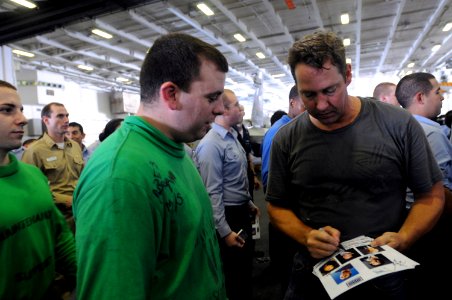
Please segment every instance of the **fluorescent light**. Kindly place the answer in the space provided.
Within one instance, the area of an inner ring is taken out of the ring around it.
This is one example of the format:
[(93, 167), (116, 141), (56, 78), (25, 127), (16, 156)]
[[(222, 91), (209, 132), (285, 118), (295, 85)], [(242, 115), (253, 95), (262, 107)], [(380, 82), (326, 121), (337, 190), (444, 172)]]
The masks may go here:
[(129, 82), (130, 80), (126, 78), (122, 77), (117, 77), (116, 80), (122, 82)]
[(35, 54), (28, 52), (16, 49), (12, 50), (12, 52), (16, 54), (16, 55), (30, 57), (30, 58), (35, 56)]
[(205, 15), (210, 16), (214, 15), (214, 12), (204, 3), (199, 3), (198, 5), (197, 3), (197, 8), (202, 11)]
[(448, 23), (447, 23), (442, 30), (443, 31), (447, 32), (448, 31), (452, 28), (452, 22)]
[(88, 71), (92, 71), (94, 68), (90, 66), (82, 65), (81, 65), (76, 66), (80, 69)]
[(346, 58), (346, 62), (347, 64), (351, 64), (352, 62), (351, 58)]
[(236, 82), (230, 78), (226, 78), (226, 82), (227, 82), (231, 84), (236, 84)]
[(31, 9), (33, 9), (37, 7), (37, 5), (30, 1), (24, 0), (9, 0), (11, 1), (28, 8)]
[(405, 74), (405, 75), (409, 75), (413, 73), (413, 71), (412, 70), (408, 70)]
[(284, 73), (280, 73), (278, 74), (272, 75), (273, 78), (278, 78), (283, 77), (286, 75)]
[(409, 68), (413, 68), (415, 65), (415, 63), (413, 62), (410, 63), (406, 66)]
[(114, 36), (106, 32), (99, 29), (93, 29), (91, 32), (106, 39), (110, 39)]
[(343, 14), (341, 16), (341, 23), (345, 25), (345, 24), (349, 24), (349, 14), (347, 13)]
[(256, 55), (258, 58), (263, 59), (266, 57), (262, 52), (257, 52)]
[(345, 46), (349, 46), (351, 43), (350, 39), (349, 38), (345, 38), (343, 41), (343, 45)]
[(235, 34), (234, 33), (234, 38), (240, 42), (244, 42), (247, 40), (239, 33)]
[(438, 50), (442, 47), (440, 46), (442, 45), (438, 44), (434, 46), (433, 46), (431, 50), (433, 52), (439, 51)]

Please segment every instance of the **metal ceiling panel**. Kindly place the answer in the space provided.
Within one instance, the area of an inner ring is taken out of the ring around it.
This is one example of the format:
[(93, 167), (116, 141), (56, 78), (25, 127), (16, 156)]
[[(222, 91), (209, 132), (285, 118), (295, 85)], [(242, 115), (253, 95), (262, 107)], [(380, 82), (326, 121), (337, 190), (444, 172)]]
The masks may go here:
[[(451, 58), (451, 32), (442, 32), (443, 27), (452, 20), (451, 0), (334, 0), (294, 0), (295, 8), (290, 10), (284, 1), (274, 0), (206, 0), (205, 2), (216, 14), (209, 17), (200, 12), (195, 2), (185, 0), (145, 1), (124, 0), (120, 1), (61, 1), (45, 0), (36, 2), (41, 8), (37, 11), (27, 11), (4, 1), (0, 3), (0, 44), (35, 53), (35, 58), (14, 57), (18, 68), (46, 69), (64, 74), (67, 79), (106, 90), (113, 88), (137, 91), (140, 66), (147, 50), (161, 34), (178, 31), (188, 33), (216, 46), (227, 58), (231, 68), (228, 78), (234, 82), (253, 86), (253, 78), (260, 72), (266, 84), (278, 88), (284, 88), (294, 83), (286, 62), (288, 51), (294, 41), (320, 27), (330, 30), (351, 39), (351, 45), (346, 49), (347, 57), (351, 57), (354, 75), (365, 77), (374, 76), (380, 72), (391, 75), (401, 73), (409, 62), (416, 62), (413, 71), (424, 70), (432, 72)], [(90, 32), (95, 27), (111, 33), (114, 37), (109, 40), (96, 37)], [(350, 16), (350, 24), (344, 25), (340, 24), (340, 15), (347, 12)], [(77, 68), (78, 63), (93, 66), (94, 71), (83, 71)], [(239, 32), (246, 38), (246, 42), (240, 43), (232, 36)], [(130, 79), (128, 84), (116, 82), (118, 76)], [(434, 54), (430, 49), (436, 44), (443, 44)], [(258, 59), (255, 52), (262, 52), (267, 58)], [(77, 12), (85, 8), (83, 17)], [(40, 21), (44, 26), (37, 26)], [(274, 78), (278, 74), (283, 77)]]

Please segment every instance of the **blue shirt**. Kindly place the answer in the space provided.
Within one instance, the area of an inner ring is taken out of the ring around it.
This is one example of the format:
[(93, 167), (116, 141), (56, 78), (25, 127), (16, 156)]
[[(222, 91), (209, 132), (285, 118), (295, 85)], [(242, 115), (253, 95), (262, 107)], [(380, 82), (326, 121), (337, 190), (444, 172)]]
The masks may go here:
[(85, 166), (86, 164), (92, 153), (93, 152), (84, 145), (83, 146), (82, 151), (83, 159), (85, 163)]
[(435, 158), (443, 174), (443, 185), (452, 190), (452, 145), (439, 124), (429, 119), (419, 115), (413, 115), (415, 118), (421, 125), (426, 135), (431, 148)]
[(194, 158), (211, 200), (216, 228), (222, 238), (232, 232), (225, 218), (224, 206), (230, 206), (242, 205), (251, 202), (251, 197), (248, 189), (247, 166), (247, 160), (245, 151), (237, 139), (237, 132), (231, 128), (230, 132), (218, 124), (213, 123), (212, 128), (199, 143), (194, 152)]
[(267, 185), (268, 177), (269, 163), (271, 146), (273, 138), (276, 133), (281, 127), (293, 119), (288, 116), (289, 115), (284, 115), (270, 127), (264, 136), (262, 144), (261, 155), (261, 169), (262, 183), (265, 191)]

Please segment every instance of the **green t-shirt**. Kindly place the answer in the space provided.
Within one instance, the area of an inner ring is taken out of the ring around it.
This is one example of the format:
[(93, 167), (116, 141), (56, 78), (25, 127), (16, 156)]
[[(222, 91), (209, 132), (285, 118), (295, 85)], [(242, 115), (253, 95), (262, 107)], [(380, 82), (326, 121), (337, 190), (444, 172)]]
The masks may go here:
[(14, 155), (9, 155), (10, 163), (5, 166), (0, 166), (0, 295), (0, 299), (47, 299), (45, 294), (55, 278), (55, 269), (66, 276), (70, 280), (75, 280), (76, 271), (75, 250), (74, 238), (59, 210), (55, 207), (46, 178), (37, 167), (17, 161)]
[(183, 144), (175, 143), (140, 117), (133, 116), (127, 118), (119, 129), (96, 149), (83, 172), (74, 195), (73, 207), (77, 230), (76, 235), (77, 257), (79, 263), (77, 295), (80, 299), (141, 299), (226, 299), (224, 280), (210, 202), (208, 195), (200, 177), (190, 158), (186, 156)]

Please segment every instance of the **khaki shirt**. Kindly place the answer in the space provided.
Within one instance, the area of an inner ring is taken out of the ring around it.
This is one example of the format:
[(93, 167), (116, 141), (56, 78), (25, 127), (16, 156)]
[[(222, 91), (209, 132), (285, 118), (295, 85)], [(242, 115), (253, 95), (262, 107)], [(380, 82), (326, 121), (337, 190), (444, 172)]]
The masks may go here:
[(46, 132), (43, 137), (36, 141), (25, 150), (22, 159), (23, 162), (37, 166), (44, 174), (48, 179), (55, 203), (64, 203), (69, 207), (72, 203), (72, 196), (84, 165), (81, 148), (77, 142), (65, 138), (65, 144), (64, 149), (59, 149), (57, 144), (50, 138)]

